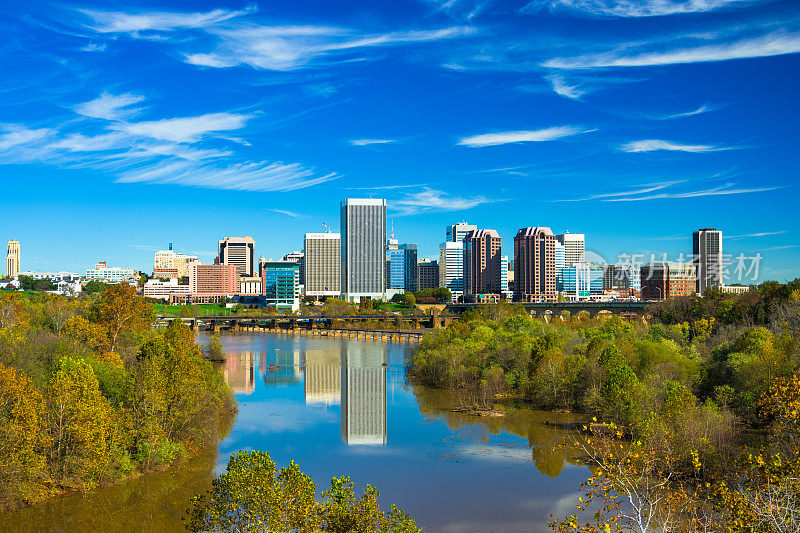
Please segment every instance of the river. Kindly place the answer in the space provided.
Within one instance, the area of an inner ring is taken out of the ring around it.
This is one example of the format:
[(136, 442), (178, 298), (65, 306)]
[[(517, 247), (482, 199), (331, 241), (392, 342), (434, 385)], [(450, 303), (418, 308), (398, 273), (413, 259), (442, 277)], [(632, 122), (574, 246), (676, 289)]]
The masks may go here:
[(407, 383), (403, 365), (410, 352), (408, 345), (365, 340), (280, 336), (259, 333), (223, 335), (228, 361), (222, 368), (239, 401), (239, 413), (230, 432), (217, 449), (192, 460), (190, 464), (139, 477), (85, 494), (68, 494), (0, 517), (0, 531), (119, 532), (135, 531), (154, 532), (183, 531), (181, 517), (191, 496), (209, 487), (212, 477), (223, 469), (229, 456), (237, 450), (267, 450), (280, 467), (293, 460), (316, 481), (319, 491), (328, 487), (332, 476), (349, 475), (361, 492), (367, 482), (380, 490), (382, 504), (387, 508), (392, 502), (408, 512), (429, 532), (546, 532), (548, 515), (564, 516), (576, 508), (578, 483), (587, 477), (588, 469), (574, 464), (568, 451), (558, 445), (571, 440), (571, 432), (551, 427), (544, 422), (567, 422), (571, 415), (539, 412), (522, 406), (507, 406), (505, 417), (480, 418), (452, 411), (452, 394)]

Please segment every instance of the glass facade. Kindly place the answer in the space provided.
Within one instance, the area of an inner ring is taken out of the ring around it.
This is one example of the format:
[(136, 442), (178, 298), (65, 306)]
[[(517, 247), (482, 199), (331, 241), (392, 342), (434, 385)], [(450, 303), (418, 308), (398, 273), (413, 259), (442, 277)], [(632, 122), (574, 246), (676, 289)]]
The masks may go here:
[(267, 262), (263, 264), (263, 272), (262, 277), (264, 285), (265, 305), (276, 307), (278, 309), (286, 309), (295, 310), (299, 308), (299, 267), (296, 263), (278, 262)]
[(576, 263), (571, 266), (563, 268), (561, 272), (562, 283), (562, 290), (566, 296), (575, 299), (586, 299), (595, 294), (602, 294), (603, 288), (603, 278), (604, 272), (603, 268), (584, 263)]
[(387, 289), (405, 289), (405, 251), (400, 249), (391, 249), (386, 252), (387, 266)]

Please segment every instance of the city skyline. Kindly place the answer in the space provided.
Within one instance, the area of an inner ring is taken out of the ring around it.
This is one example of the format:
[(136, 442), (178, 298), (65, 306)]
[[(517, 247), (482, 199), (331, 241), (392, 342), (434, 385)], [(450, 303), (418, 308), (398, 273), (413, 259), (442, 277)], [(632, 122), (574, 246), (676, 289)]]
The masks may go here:
[(504, 255), (513, 255), (509, 244), (519, 228), (543, 226), (586, 235), (587, 249), (614, 263), (620, 253), (691, 254), (691, 232), (713, 226), (725, 231), (725, 254), (763, 255), (759, 281), (797, 277), (799, 220), (793, 209), (799, 165), (794, 155), (798, 109), (794, 95), (800, 73), (800, 7), (790, 1), (693, 3), (688, 11), (667, 9), (678, 3), (645, 1), (641, 12), (622, 2), (465, 2), (401, 2), (376, 7), (344, 2), (334, 10), (322, 2), (302, 6), (208, 2), (116, 3), (89, 1), (77, 8), (36, 2), (9, 6), (0, 17), (0, 27), (10, 37), (0, 50), (0, 66), (17, 75), (0, 82), (0, 174), (9, 188), (0, 211), (0, 238), (23, 243), (23, 270), (84, 270), (102, 259), (110, 265), (148, 269), (154, 252), (173, 242), (178, 250), (212, 263), (216, 241), (230, 235), (250, 235), (257, 242), (256, 256), (279, 257), (302, 246), (303, 233), (338, 229), (338, 199), (354, 196), (385, 198), (398, 240), (419, 243), (418, 258), (437, 259), (444, 227), (462, 220), (500, 232)]

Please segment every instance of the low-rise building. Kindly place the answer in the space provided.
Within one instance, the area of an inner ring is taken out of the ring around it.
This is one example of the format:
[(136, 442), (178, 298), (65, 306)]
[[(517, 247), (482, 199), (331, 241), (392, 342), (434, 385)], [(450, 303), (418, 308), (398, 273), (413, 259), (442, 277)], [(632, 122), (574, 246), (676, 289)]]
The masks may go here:
[(25, 271), (19, 273), (19, 276), (27, 276), (36, 280), (47, 279), (49, 278), (52, 282), (57, 283), (61, 281), (73, 282), (78, 280), (81, 278), (81, 274), (64, 271), (52, 272), (43, 272)]
[(641, 296), (643, 300), (661, 300), (681, 296), (687, 296), (696, 294), (696, 270), (694, 264), (679, 262), (655, 262), (641, 268)]
[(239, 294), (242, 296), (257, 296), (261, 295), (263, 286), (261, 277), (241, 277), (239, 280)]
[(561, 296), (569, 300), (574, 301), (597, 299), (601, 297), (603, 292), (603, 268), (596, 265), (585, 263), (574, 263), (569, 266), (562, 269), (561, 283), (560, 292)]
[(159, 299), (166, 301), (170, 301), (173, 294), (185, 296), (191, 294), (191, 286), (187, 284), (183, 285), (179, 284), (177, 278), (173, 278), (166, 281), (155, 279), (148, 280), (143, 287), (143, 294), (145, 297)]
[(750, 286), (740, 285), (721, 285), (716, 287), (716, 289), (725, 294), (743, 294), (749, 291), (751, 288)]
[(135, 272), (132, 268), (108, 267), (106, 261), (101, 261), (96, 264), (94, 269), (86, 269), (85, 278), (90, 281), (102, 281), (110, 283), (118, 283), (135, 279)]

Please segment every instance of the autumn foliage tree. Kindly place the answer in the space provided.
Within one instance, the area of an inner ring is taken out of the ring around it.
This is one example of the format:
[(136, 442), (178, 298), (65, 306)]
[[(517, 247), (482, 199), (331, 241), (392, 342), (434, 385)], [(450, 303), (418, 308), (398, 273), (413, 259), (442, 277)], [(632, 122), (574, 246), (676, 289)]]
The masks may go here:
[(47, 497), (49, 477), (45, 453), (50, 443), (42, 418), (44, 411), (44, 401), (41, 394), (27, 377), (14, 369), (0, 365), (0, 510), (7, 509), (15, 502), (34, 503)]

